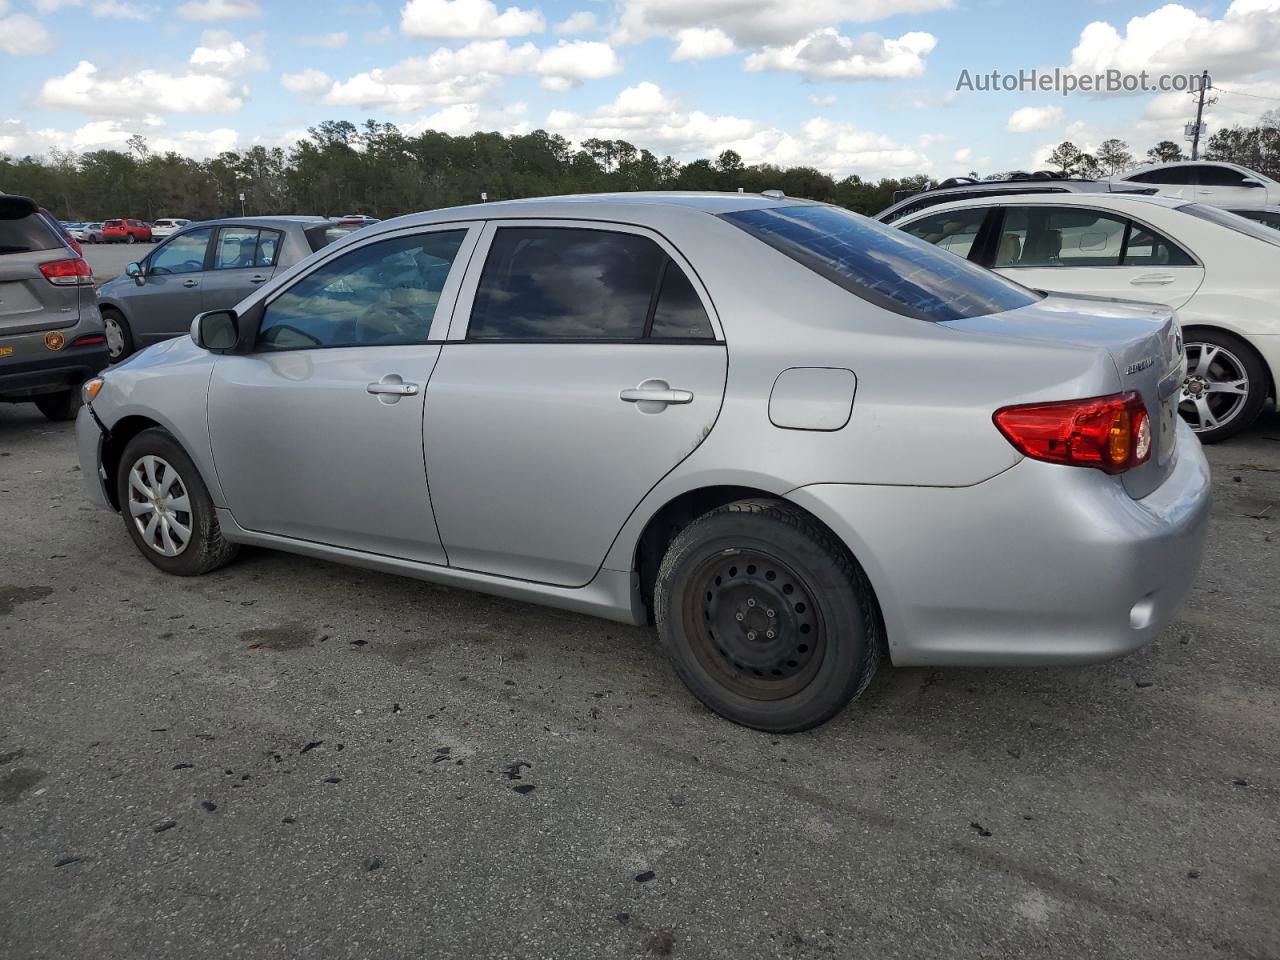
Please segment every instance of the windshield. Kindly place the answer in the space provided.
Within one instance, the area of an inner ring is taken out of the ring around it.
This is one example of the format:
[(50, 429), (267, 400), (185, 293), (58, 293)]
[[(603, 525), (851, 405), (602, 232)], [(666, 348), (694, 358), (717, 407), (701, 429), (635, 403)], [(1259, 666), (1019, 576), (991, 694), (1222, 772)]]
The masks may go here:
[(1273, 245), (1280, 246), (1280, 231), (1253, 220), (1238, 215), (1224, 209), (1197, 203), (1190, 203), (1177, 207), (1180, 211), (1210, 222), (1215, 223)]
[(812, 205), (752, 209), (720, 215), (724, 219), (853, 294), (876, 305), (902, 315), (929, 321), (946, 321), (1004, 312), (1022, 307), (1039, 300), (1040, 295), (906, 233), (834, 206)]

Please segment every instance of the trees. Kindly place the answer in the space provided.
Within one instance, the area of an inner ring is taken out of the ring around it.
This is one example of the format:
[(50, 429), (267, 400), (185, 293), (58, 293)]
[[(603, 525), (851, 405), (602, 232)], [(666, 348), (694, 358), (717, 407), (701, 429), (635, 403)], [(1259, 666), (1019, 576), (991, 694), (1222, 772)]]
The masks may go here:
[(1151, 163), (1163, 163), (1179, 161), (1187, 159), (1180, 145), (1173, 141), (1163, 140), (1148, 150), (1146, 154), (1147, 161)]
[(1048, 163), (1055, 168), (1064, 176), (1069, 176), (1076, 172), (1082, 161), (1082, 153), (1071, 141), (1064, 141), (1055, 148), (1047, 159)]
[(1126, 142), (1120, 139), (1112, 138), (1102, 142), (1097, 149), (1095, 157), (1104, 174), (1114, 176), (1135, 165), (1135, 160)]

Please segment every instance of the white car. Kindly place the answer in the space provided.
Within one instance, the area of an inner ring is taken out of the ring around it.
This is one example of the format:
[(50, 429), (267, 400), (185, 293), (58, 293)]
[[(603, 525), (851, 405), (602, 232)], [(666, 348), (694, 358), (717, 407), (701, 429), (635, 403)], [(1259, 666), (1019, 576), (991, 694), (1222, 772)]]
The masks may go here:
[(1179, 161), (1143, 167), (1113, 178), (1111, 182), (1117, 186), (1138, 185), (1156, 187), (1159, 195), (1231, 209), (1241, 208), (1253, 209), (1280, 204), (1280, 183), (1255, 171), (1234, 163), (1213, 161)]
[(152, 228), (152, 236), (154, 240), (166, 238), (173, 235), (192, 222), (188, 219), (176, 218), (162, 218), (154, 221)]
[(994, 197), (939, 205), (896, 221), (895, 226), (1037, 290), (1160, 303), (1177, 309), (1182, 326), (1188, 365), (1178, 409), (1205, 443), (1225, 439), (1246, 428), (1276, 391), (1280, 360), (1280, 232), (1213, 206), (1156, 196), (1113, 194), (1043, 194)]

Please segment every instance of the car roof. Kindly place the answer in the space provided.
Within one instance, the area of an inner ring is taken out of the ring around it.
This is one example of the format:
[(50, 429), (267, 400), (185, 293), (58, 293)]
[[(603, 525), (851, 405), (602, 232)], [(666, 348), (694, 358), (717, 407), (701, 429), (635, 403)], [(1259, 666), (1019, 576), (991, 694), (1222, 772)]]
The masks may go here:
[[(1019, 205), (1031, 202), (1059, 205), (1099, 206), (1106, 207), (1114, 205), (1122, 206), (1134, 204), (1175, 210), (1192, 202), (1182, 198), (1126, 193), (1065, 193), (1046, 192), (973, 198), (936, 204), (918, 211), (919, 217), (945, 211), (970, 207), (996, 205)], [(918, 219), (917, 213), (907, 215), (895, 223)]]
[(1172, 169), (1181, 167), (1202, 166), (1206, 165), (1227, 167), (1248, 175), (1267, 180), (1275, 179), (1238, 163), (1222, 160), (1198, 159), (1194, 160), (1171, 161), (1145, 165), (1126, 172), (1114, 178), (1119, 181), (1127, 180), (1136, 175), (1158, 170)]

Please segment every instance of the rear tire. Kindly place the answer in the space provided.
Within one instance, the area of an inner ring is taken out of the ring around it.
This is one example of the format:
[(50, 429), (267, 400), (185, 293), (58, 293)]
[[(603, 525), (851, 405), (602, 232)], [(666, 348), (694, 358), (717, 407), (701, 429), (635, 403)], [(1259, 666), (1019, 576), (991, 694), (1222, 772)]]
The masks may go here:
[[(1188, 368), (1179, 402), (1179, 412), (1192, 427), (1203, 444), (1220, 442), (1236, 435), (1250, 426), (1255, 421), (1266, 401), (1270, 384), (1265, 364), (1251, 345), (1240, 337), (1217, 329), (1189, 327), (1183, 332)], [(1244, 392), (1225, 388), (1241, 386)]]
[(703, 703), (732, 722), (775, 734), (809, 729), (828, 720), (863, 692), (877, 669), (881, 651), (876, 601), (864, 573), (842, 544), (807, 514), (786, 502), (764, 499), (736, 501), (708, 513), (681, 530), (669, 547), (658, 572), (654, 603), (659, 638), (677, 673)]
[(58, 422), (74, 420), (77, 415), (82, 404), (81, 391), (77, 388), (61, 392), (36, 397), (34, 401), (38, 409), (47, 419)]
[(110, 363), (116, 363), (134, 353), (135, 347), (130, 326), (126, 318), (116, 310), (104, 307), (101, 311), (104, 325)]
[(126, 234), (125, 242), (128, 244), (132, 244), (136, 243), (136, 236), (132, 233)]
[(144, 557), (162, 571), (179, 576), (201, 575), (225, 565), (235, 557), (239, 548), (223, 538), (209, 493), (193, 462), (173, 436), (161, 428), (151, 428), (141, 432), (130, 440), (122, 453), (116, 478), (117, 497), (128, 534)]

